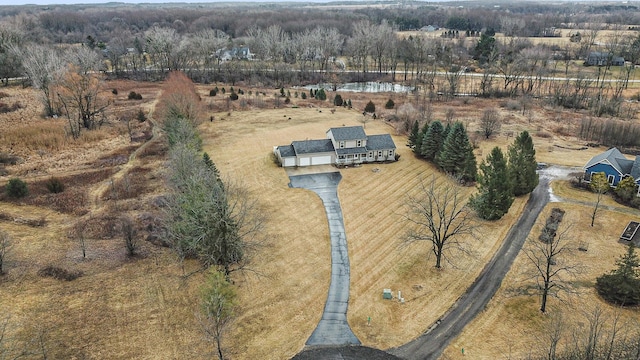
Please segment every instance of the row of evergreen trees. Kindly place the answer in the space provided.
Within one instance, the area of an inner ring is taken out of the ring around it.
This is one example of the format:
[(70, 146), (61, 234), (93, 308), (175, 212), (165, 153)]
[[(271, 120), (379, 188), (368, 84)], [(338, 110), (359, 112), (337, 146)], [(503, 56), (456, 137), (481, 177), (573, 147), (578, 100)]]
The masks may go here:
[(416, 155), (435, 164), (445, 172), (465, 182), (478, 181), (478, 193), (471, 198), (470, 204), (476, 211), (481, 218), (488, 220), (500, 219), (509, 209), (515, 197), (530, 193), (538, 185), (537, 164), (532, 139), (527, 131), (523, 131), (508, 149), (508, 160), (500, 148), (495, 147), (480, 166), (480, 174), (478, 174), (476, 161), (472, 146), (462, 123), (458, 122), (444, 126), (439, 120), (424, 125), (421, 130), (417, 121), (412, 126), (408, 145)]
[(464, 182), (472, 182), (476, 180), (477, 174), (477, 166), (473, 148), (470, 142), (466, 131), (462, 123), (457, 122), (452, 125), (449, 123), (445, 126), (439, 121), (434, 121), (425, 125), (420, 129), (417, 120), (413, 125), (409, 138), (408, 146), (412, 149), (415, 154), (435, 164), (445, 172), (459, 179)]
[(523, 131), (508, 148), (508, 160), (499, 147), (494, 147), (490, 153), (480, 166), (480, 173), (477, 178), (478, 188), (478, 193), (470, 198), (470, 204), (481, 218), (488, 220), (497, 220), (507, 213), (515, 197), (530, 193), (538, 184), (539, 178), (536, 172), (537, 164), (532, 139), (527, 131)]

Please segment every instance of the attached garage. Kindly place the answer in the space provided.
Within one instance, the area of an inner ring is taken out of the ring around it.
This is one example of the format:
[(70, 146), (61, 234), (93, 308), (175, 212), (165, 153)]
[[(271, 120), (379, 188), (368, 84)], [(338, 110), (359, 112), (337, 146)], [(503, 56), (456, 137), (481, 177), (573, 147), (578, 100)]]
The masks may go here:
[(284, 167), (291, 167), (296, 165), (296, 158), (294, 157), (290, 157), (286, 158), (283, 158), (282, 165)]
[(329, 155), (324, 155), (320, 156), (312, 156), (311, 159), (311, 165), (324, 165), (331, 164), (331, 156)]
[(299, 160), (299, 166), (307, 166), (311, 165), (310, 157), (300, 157)]

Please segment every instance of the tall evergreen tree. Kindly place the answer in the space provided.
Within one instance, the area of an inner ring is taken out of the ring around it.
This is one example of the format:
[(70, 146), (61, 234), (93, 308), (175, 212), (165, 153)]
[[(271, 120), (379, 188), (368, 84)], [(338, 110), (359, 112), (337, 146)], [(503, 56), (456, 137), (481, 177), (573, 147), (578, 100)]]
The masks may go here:
[(535, 150), (533, 144), (532, 139), (527, 131), (523, 131), (519, 135), (508, 149), (509, 165), (509, 175), (513, 188), (513, 192), (514, 196), (519, 196), (530, 193), (539, 184), (539, 177), (536, 172), (537, 166), (537, 162), (535, 156)]
[(425, 134), (422, 141), (420, 152), (421, 156), (430, 161), (434, 161), (436, 159), (436, 155), (441, 151), (444, 141), (443, 134), (444, 128), (441, 122), (436, 120), (430, 124), (428, 130)]
[(640, 261), (635, 253), (635, 246), (630, 242), (627, 252), (616, 263), (619, 267), (610, 273), (601, 276), (596, 279), (596, 289), (601, 296), (608, 301), (623, 306), (633, 306), (640, 303), (640, 278), (638, 270), (640, 266)]
[(456, 122), (451, 128), (445, 140), (441, 151), (436, 155), (436, 162), (444, 171), (457, 177), (464, 181), (475, 181), (477, 173), (475, 157), (473, 153), (473, 148), (470, 142), (467, 134), (462, 123)]
[(501, 218), (509, 209), (514, 199), (512, 185), (509, 179), (508, 174), (507, 161), (499, 147), (495, 147), (480, 166), (481, 173), (478, 177), (478, 194), (472, 197), (470, 201), (472, 206), (476, 211), (480, 217), (486, 220), (496, 220)]
[(416, 144), (420, 142), (419, 138), (420, 134), (419, 121), (415, 120), (413, 124), (411, 130), (408, 140), (408, 142), (407, 146), (413, 150), (415, 152), (417, 152), (416, 148)]
[(442, 136), (445, 141), (448, 135), (451, 131), (452, 127), (451, 122), (447, 122), (447, 123), (444, 129)]

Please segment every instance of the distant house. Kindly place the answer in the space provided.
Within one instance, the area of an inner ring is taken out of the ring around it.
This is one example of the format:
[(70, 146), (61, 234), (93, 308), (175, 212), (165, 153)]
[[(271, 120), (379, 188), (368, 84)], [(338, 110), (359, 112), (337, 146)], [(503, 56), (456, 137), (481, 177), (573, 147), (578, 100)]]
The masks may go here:
[(424, 27), (420, 28), (420, 31), (427, 32), (433, 32), (440, 29), (438, 26), (430, 25), (426, 25), (428, 26), (422, 26)]
[(253, 60), (254, 54), (249, 51), (251, 50), (247, 47), (235, 47), (230, 50), (224, 49), (218, 51), (218, 56), (220, 60), (224, 62), (234, 60)]
[(615, 147), (595, 156), (587, 162), (584, 168), (585, 172), (584, 177), (585, 181), (589, 182), (593, 174), (603, 172), (605, 174), (610, 185), (615, 187), (622, 179), (629, 176), (633, 178), (636, 184), (640, 185), (640, 155), (636, 156), (635, 160), (628, 160), (625, 156)]
[(375, 135), (366, 135), (363, 126), (330, 128), (326, 133), (326, 139), (294, 141), (289, 145), (278, 146), (274, 147), (274, 153), (283, 167), (306, 166), (334, 164), (340, 166), (374, 162), (395, 161), (395, 154), (396, 146), (389, 134)]
[(591, 66), (603, 66), (607, 65), (616, 66), (624, 66), (625, 62), (624, 57), (616, 57), (609, 53), (599, 52), (592, 52), (588, 54), (584, 64)]

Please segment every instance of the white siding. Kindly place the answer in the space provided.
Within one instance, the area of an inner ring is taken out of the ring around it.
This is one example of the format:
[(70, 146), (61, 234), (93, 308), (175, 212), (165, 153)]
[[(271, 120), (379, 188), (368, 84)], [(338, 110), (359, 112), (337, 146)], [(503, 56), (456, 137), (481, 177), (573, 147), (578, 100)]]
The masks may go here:
[(322, 165), (331, 164), (331, 156), (329, 155), (326, 155), (322, 156), (312, 156), (311, 159), (311, 165)]
[(310, 158), (308, 157), (300, 157), (299, 160), (299, 166), (309, 166), (310, 164)]
[(282, 159), (283, 161), (283, 167), (290, 167), (295, 166), (296, 162), (296, 159), (293, 157), (287, 157)]

